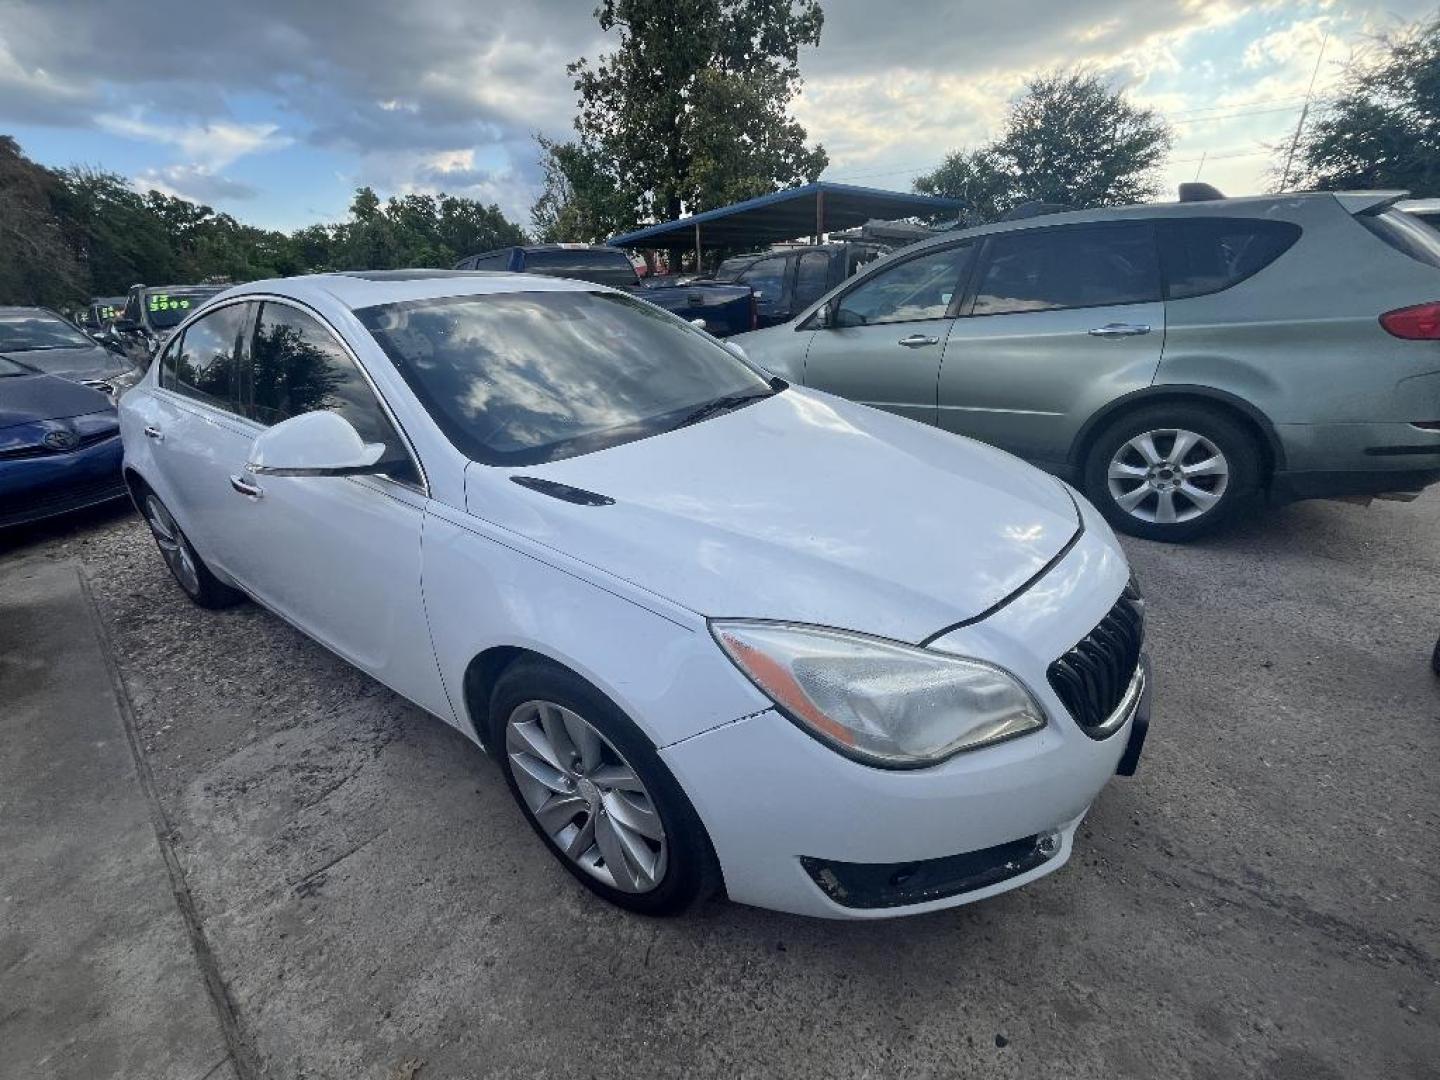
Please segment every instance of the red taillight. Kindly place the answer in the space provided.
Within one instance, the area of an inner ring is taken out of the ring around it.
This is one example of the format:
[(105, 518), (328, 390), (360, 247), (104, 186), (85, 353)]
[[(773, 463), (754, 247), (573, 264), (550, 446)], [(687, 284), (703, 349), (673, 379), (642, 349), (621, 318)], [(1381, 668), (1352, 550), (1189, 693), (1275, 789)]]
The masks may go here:
[(1390, 311), (1380, 316), (1379, 322), (1387, 332), (1399, 338), (1413, 340), (1440, 340), (1440, 302), (1432, 302)]

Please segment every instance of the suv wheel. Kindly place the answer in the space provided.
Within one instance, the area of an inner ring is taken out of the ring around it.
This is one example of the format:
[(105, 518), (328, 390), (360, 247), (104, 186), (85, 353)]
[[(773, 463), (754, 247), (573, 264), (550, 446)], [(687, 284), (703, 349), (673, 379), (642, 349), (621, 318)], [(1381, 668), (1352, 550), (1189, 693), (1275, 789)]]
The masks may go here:
[(1093, 443), (1085, 464), (1085, 493), (1116, 529), (1142, 538), (1170, 542), (1190, 540), (1227, 520), (1259, 483), (1262, 469), (1260, 454), (1251, 435), (1220, 411), (1200, 405), (1176, 404), (1143, 408), (1124, 416), (1104, 429)]

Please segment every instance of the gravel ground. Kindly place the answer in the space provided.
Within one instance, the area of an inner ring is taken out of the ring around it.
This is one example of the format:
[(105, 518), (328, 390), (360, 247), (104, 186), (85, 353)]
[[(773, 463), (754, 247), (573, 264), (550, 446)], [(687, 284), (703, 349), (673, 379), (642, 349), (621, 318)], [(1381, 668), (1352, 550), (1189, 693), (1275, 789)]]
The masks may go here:
[(106, 621), (182, 869), (260, 1074), (272, 1077), (843, 1076), (1419, 1078), (1440, 1076), (1440, 884), (1434, 859), (1440, 823), (1440, 690), (1427, 665), (1440, 623), (1440, 490), (1410, 505), (1306, 503), (1264, 515), (1189, 548), (1127, 543), (1151, 604), (1151, 644), (1158, 680), (1155, 720), (1138, 778), (1111, 784), (1093, 809), (1068, 868), (1004, 898), (932, 916), (865, 926), (809, 921), (716, 902), (679, 920), (648, 921), (601, 906), (549, 860), (512, 805), (496, 767), (460, 737), (252, 605), (214, 614), (192, 607), (171, 583), (138, 520), (116, 510), (11, 536), (0, 550), (81, 560)]

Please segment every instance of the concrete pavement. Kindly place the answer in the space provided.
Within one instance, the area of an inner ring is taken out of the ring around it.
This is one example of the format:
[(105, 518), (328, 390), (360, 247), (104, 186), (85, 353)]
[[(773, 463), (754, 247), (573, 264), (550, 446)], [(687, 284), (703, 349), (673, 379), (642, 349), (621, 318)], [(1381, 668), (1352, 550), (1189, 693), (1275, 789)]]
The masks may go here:
[(136, 1077), (148, 1080), (217, 1080), (234, 1076), (229, 1047), (187, 925), (183, 880), (173, 879), (157, 836), (156, 806), (147, 798), (75, 562), (32, 558), (0, 562), (0, 959), (0, 1076), (28, 1080)]

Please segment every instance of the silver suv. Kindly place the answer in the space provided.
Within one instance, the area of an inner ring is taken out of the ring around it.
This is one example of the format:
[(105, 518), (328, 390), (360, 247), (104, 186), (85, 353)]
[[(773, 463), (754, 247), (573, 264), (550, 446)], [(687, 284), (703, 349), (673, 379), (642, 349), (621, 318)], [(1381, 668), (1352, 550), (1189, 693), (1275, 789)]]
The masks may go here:
[(1402, 194), (1368, 192), (1222, 198), (1055, 214), (945, 234), (897, 251), (833, 290), (789, 323), (733, 338), (752, 360), (780, 376), (1000, 446), (1077, 483), (1118, 529), (1150, 539), (1184, 541), (1221, 522), (1256, 493), (1278, 502), (1302, 498), (1413, 493), (1440, 479), (1440, 232), (1393, 207)]

